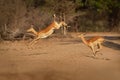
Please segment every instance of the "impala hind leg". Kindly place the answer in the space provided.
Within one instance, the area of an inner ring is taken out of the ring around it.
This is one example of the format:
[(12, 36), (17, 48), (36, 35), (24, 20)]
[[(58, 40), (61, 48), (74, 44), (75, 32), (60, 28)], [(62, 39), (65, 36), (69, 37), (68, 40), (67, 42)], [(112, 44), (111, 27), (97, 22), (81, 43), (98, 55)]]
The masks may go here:
[[(100, 52), (100, 51), (102, 47), (101, 43), (99, 43), (97, 44), (98, 50), (97, 48), (96, 53), (99, 52)], [(103, 54), (101, 53), (100, 53), (101, 55)]]

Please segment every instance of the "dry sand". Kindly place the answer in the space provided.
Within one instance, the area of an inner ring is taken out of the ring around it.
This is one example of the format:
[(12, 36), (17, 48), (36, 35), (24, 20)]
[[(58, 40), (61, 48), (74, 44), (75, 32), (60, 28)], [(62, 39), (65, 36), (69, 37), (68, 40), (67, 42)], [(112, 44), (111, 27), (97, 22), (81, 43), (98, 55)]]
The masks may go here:
[(120, 80), (120, 38), (119, 34), (113, 33), (103, 33), (95, 34), (97, 33), (92, 33), (87, 35), (85, 35), (89, 38), (91, 36), (100, 35), (104, 36), (107, 41), (103, 44), (103, 49), (99, 52), (103, 54), (102, 55), (98, 53), (96, 58), (92, 56), (92, 52), (87, 46), (83, 44), (79, 38), (75, 37), (76, 34), (71, 34), (70, 33), (71, 37), (66, 38), (62, 38), (52, 37), (46, 39), (42, 39), (37, 42), (32, 48), (28, 48), (28, 40), (24, 41), (12, 41), (14, 42), (8, 41), (4, 41), (0, 43), (0, 80)]

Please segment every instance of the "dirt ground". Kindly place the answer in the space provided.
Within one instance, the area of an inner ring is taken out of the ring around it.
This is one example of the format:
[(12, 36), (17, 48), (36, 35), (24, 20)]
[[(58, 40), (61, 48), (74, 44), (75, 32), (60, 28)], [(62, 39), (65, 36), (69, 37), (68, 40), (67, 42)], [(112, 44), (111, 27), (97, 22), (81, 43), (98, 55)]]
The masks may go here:
[(45, 39), (40, 39), (32, 48), (28, 48), (28, 44), (31, 40), (19, 41), (4, 41), (0, 42), (0, 80), (120, 80), (120, 34), (118, 33), (90, 33), (86, 34), (86, 38), (88, 39), (90, 37), (98, 35), (103, 36), (106, 40), (107, 41), (103, 43), (103, 47), (102, 50), (98, 53), (96, 57), (93, 57), (92, 52), (87, 46), (82, 43), (81, 39), (76, 37), (77, 33), (73, 33), (69, 34), (69, 37), (60, 37), (50, 36), (49, 38)]

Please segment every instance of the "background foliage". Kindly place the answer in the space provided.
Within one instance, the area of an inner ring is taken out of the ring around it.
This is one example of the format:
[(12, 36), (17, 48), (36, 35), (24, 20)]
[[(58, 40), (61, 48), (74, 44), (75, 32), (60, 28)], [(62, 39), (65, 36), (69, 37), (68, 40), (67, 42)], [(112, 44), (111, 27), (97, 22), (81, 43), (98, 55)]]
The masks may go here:
[(83, 31), (87, 32), (96, 31), (98, 32), (99, 31), (103, 32), (108, 31), (115, 31), (119, 32), (120, 30), (120, 1), (118, 0), (0, 0), (0, 38), (3, 39), (11, 39), (21, 34), (25, 34), (26, 30), (27, 29), (29, 28), (31, 24), (33, 24), (35, 29), (38, 30), (39, 30), (45, 27), (50, 24), (53, 19), (52, 17), (54, 13), (58, 15), (57, 16), (61, 15), (61, 13), (65, 13), (66, 21), (71, 27), (70, 29), (69, 27), (69, 31)]

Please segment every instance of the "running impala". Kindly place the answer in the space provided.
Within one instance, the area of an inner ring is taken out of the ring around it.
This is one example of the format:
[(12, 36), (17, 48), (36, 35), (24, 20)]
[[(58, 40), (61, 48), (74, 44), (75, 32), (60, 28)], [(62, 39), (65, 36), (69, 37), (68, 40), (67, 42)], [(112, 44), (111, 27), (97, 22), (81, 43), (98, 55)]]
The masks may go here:
[(29, 44), (32, 44), (37, 40), (41, 38), (46, 38), (51, 35), (54, 31), (56, 29), (58, 29), (63, 26), (64, 27), (68, 26), (67, 25), (64, 21), (62, 21), (58, 23), (58, 22), (54, 20), (49, 26), (42, 30), (37, 32), (32, 26), (31, 28), (27, 30), (27, 32), (31, 32), (36, 35), (36, 38)]
[[(96, 53), (102, 48), (101, 44), (103, 43), (105, 39), (104, 38), (100, 36), (96, 36), (91, 38), (87, 40), (84, 38), (84, 34), (82, 34), (77, 37), (80, 37), (84, 44), (88, 46), (88, 48), (89, 46), (92, 51), (94, 56), (96, 56)], [(95, 48), (97, 45), (97, 50), (95, 50)]]

